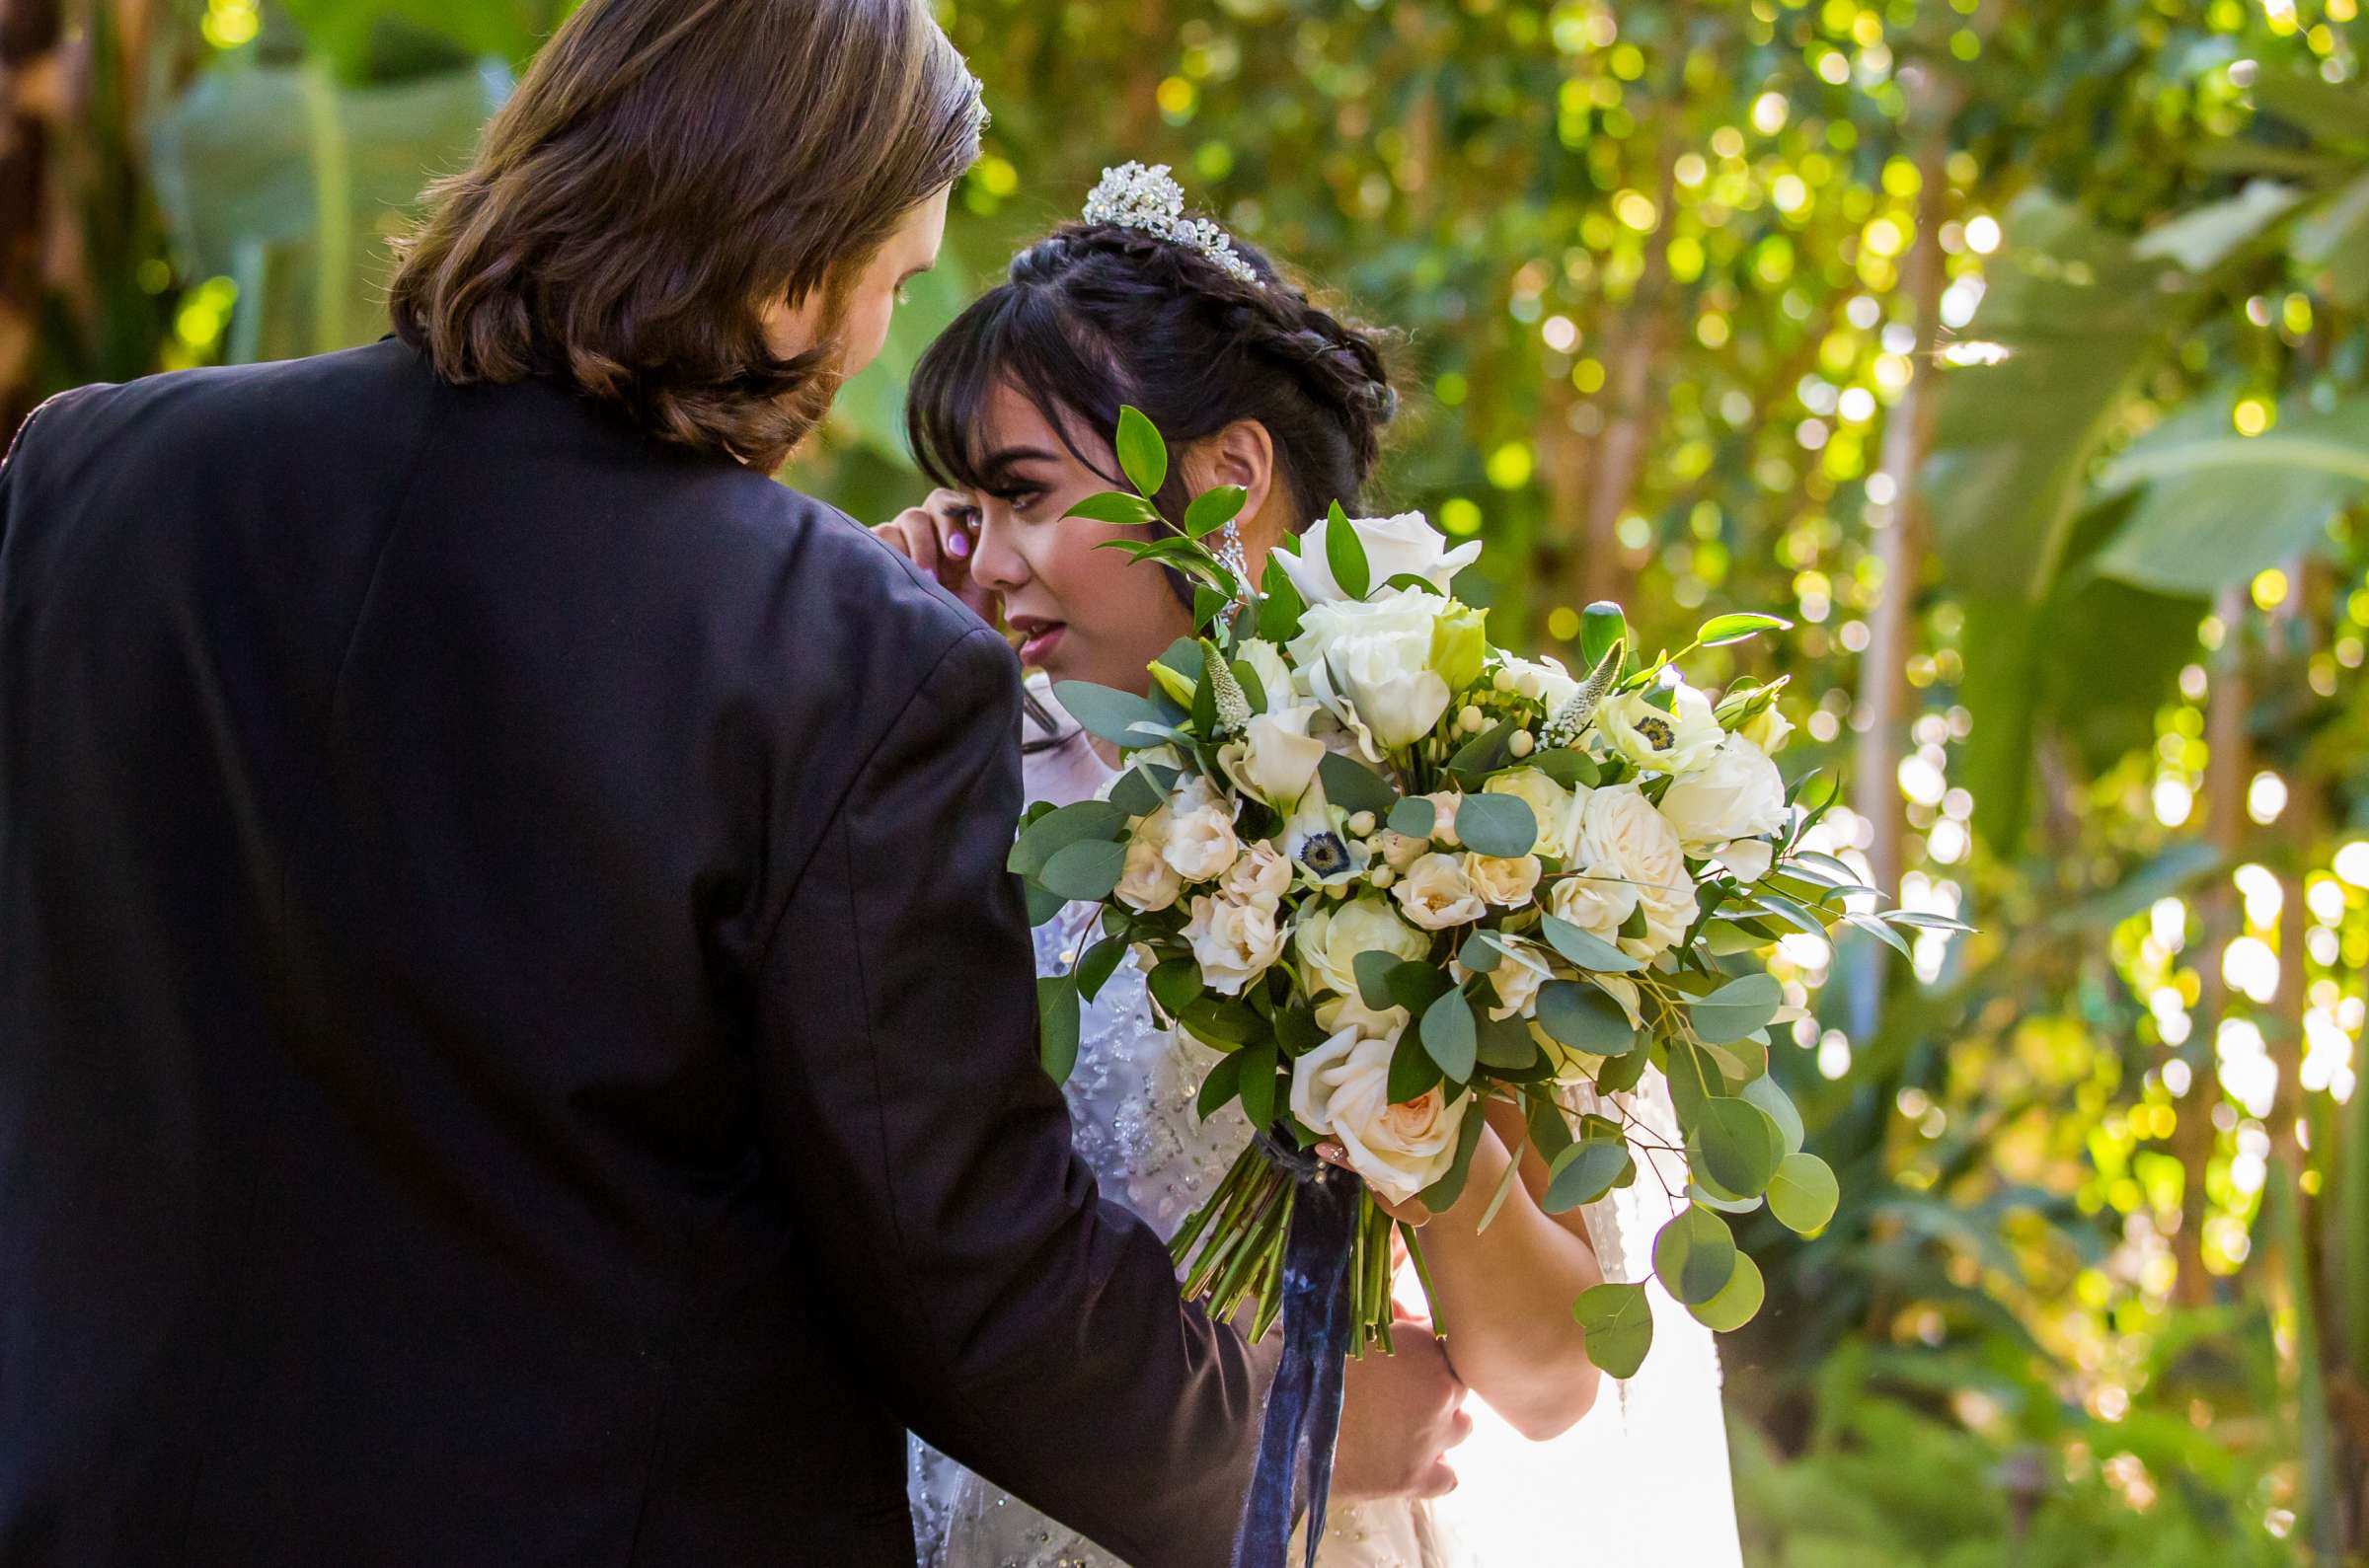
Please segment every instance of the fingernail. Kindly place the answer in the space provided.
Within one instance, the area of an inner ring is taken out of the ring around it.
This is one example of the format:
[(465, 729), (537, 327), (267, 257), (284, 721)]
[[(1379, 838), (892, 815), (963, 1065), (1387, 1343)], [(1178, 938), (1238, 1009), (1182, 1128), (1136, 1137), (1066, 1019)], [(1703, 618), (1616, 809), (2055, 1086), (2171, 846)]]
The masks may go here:
[(950, 554), (958, 558), (965, 558), (971, 553), (971, 545), (967, 535), (956, 531), (949, 537), (948, 548)]

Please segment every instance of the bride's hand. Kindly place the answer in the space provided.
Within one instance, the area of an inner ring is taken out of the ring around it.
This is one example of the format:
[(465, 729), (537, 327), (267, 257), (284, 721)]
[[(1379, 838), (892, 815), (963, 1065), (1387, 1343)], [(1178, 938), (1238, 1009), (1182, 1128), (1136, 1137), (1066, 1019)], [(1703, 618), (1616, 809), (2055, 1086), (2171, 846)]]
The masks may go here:
[(1444, 1455), (1468, 1436), (1474, 1421), (1461, 1407), (1466, 1390), (1427, 1321), (1401, 1316), (1394, 1325), (1395, 1354), (1373, 1351), (1345, 1363), (1343, 1409), (1333, 1474), (1333, 1495), (1339, 1500), (1439, 1497), (1454, 1489), (1458, 1481)]
[[(1511, 1155), (1493, 1127), (1485, 1124), (1462, 1194), (1452, 1213), (1472, 1209), (1477, 1214), (1491, 1198), (1511, 1161)], [(1395, 1204), (1372, 1191), (1374, 1204), (1392, 1219), (1418, 1229), (1438, 1218), (1415, 1196)], [(1312, 1151), (1317, 1157), (1343, 1170), (1355, 1171), (1340, 1143), (1329, 1138), (1317, 1144)]]
[(998, 608), (995, 595), (978, 584), (970, 571), (970, 560), (976, 547), (980, 516), (979, 509), (964, 493), (942, 487), (933, 490), (924, 502), (874, 528), (876, 536), (905, 556), (990, 624), (995, 624)]

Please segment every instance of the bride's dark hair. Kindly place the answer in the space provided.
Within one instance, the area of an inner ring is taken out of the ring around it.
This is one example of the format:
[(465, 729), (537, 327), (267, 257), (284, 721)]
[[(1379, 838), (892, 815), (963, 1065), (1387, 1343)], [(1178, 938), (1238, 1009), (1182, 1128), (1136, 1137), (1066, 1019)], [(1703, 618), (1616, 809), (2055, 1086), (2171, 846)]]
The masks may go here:
[[(1379, 333), (1316, 304), (1255, 247), (1232, 241), (1257, 280), (1238, 278), (1196, 249), (1126, 226), (1072, 222), (1017, 255), (1007, 279), (967, 307), (919, 359), (907, 393), (907, 428), (916, 459), (933, 483), (992, 494), (1007, 492), (1011, 478), (991, 470), (976, 438), (996, 383), (1008, 382), (1042, 413), (1077, 459), (1121, 486), (1113, 460), (1078, 450), (1073, 426), (1109, 438), (1124, 403), (1143, 410), (1175, 449), (1253, 418), (1270, 434), (1297, 529), (1337, 500), (1353, 510), (1378, 457), (1381, 431), (1397, 409)], [(1155, 504), (1178, 525), (1190, 499), (1176, 464)]]

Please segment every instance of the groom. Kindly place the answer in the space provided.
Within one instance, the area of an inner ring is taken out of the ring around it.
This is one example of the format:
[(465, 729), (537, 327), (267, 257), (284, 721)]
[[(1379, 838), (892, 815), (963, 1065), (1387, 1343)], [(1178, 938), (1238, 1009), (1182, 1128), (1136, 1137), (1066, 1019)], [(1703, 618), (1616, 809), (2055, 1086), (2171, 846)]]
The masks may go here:
[[(1248, 1474), (1261, 1380), (1239, 1338), (1181, 1308), (1163, 1247), (1094, 1193), (1033, 1052), (1029, 941), (1004, 858), (1018, 810), (1015, 666), (1003, 642), (849, 521), (765, 477), (879, 343), (898, 283), (934, 259), (949, 187), (977, 151), (976, 87), (918, 0), (589, 0), (559, 33), (408, 249), (391, 290), (399, 337), (321, 358), (80, 390), (37, 412), (0, 475), (0, 1563), (909, 1565), (905, 1427), (1145, 1567), (1221, 1563)], [(1435, 1455), (1452, 1389), (1410, 1393), (1406, 1473)]]

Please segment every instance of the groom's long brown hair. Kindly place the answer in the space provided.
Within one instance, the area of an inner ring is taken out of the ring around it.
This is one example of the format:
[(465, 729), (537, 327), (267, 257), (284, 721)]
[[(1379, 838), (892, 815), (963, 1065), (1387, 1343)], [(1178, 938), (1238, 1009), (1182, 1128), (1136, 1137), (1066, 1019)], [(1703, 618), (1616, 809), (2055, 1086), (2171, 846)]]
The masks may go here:
[(920, 0), (588, 0), (558, 30), (486, 132), (471, 168), (428, 187), (426, 218), (399, 247), (389, 303), (396, 330), (455, 383), (553, 374), (619, 408), (661, 438), (769, 467), (779, 462), (823, 412), (835, 388), (835, 344), (781, 361), (767, 350), (760, 320), (767, 305), (817, 293), (826, 323), (836, 325), (845, 288), (912, 207), (960, 176), (976, 158), (983, 115), (976, 82)]

